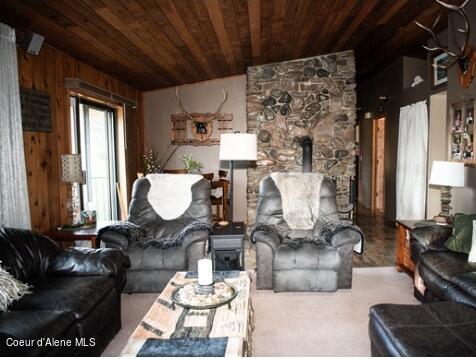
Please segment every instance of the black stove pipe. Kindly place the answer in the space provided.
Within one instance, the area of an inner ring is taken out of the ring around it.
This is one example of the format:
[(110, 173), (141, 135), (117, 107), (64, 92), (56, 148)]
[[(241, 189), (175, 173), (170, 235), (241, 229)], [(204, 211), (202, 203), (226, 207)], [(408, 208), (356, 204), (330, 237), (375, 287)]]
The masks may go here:
[(308, 136), (304, 136), (300, 137), (296, 137), (294, 140), (301, 146), (303, 150), (302, 159), (303, 172), (312, 172), (312, 151), (313, 143), (312, 139)]

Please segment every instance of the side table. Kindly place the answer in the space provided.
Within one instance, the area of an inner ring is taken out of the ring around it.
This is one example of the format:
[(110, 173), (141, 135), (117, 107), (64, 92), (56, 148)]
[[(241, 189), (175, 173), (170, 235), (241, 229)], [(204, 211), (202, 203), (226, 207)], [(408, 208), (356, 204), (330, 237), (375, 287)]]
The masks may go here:
[(246, 227), (244, 222), (234, 222), (231, 224), (224, 226), (214, 225), (213, 232), (210, 236), (210, 245), (212, 261), (214, 270), (244, 270), (244, 239), (246, 232)]
[(61, 229), (61, 227), (52, 229), (44, 234), (49, 237), (59, 244), (61, 247), (66, 248), (64, 247), (74, 246), (75, 241), (90, 241), (92, 248), (99, 248), (100, 244), (101, 243), (97, 243), (97, 234), (100, 229), (109, 225), (115, 224), (121, 221), (98, 221), (95, 227), (79, 227), (73, 230), (67, 230)]

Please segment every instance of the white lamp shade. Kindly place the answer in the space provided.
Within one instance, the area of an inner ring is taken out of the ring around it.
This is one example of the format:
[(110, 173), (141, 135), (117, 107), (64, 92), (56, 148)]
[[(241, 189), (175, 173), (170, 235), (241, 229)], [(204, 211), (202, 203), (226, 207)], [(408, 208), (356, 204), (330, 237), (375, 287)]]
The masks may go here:
[(429, 182), (429, 184), (442, 186), (457, 187), (464, 187), (465, 181), (464, 164), (459, 162), (437, 161), (433, 161)]
[(257, 160), (257, 138), (256, 134), (237, 133), (229, 134), (221, 134), (220, 139), (220, 143), (219, 160), (232, 160), (255, 161)]

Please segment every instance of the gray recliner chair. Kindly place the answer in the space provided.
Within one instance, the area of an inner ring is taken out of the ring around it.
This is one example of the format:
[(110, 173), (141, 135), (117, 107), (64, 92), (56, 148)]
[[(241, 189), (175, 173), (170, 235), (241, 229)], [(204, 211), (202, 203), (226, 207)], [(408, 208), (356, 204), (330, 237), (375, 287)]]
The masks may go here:
[[(294, 291), (335, 291), (339, 288), (352, 288), (352, 259), (354, 245), (361, 240), (361, 232), (350, 226), (344, 226), (326, 239), (315, 238), (316, 229), (309, 231), (299, 231), (290, 237), (279, 235), (276, 230), (263, 230), (267, 227), (278, 228), (287, 226), (283, 217), (282, 200), (279, 190), (271, 177), (267, 175), (260, 183), (259, 195), (255, 230), (252, 231), (252, 240), (256, 243), (257, 263), (257, 289), (272, 289), (277, 292)], [(339, 226), (340, 219), (336, 201), (336, 194), (335, 185), (331, 178), (325, 177), (322, 182), (320, 193), (319, 220), (322, 224), (330, 221)], [(300, 240), (305, 237), (313, 240)]]
[(151, 186), (148, 178), (140, 178), (134, 183), (129, 211), (128, 221), (145, 229), (149, 238), (160, 240), (174, 238), (182, 234), (183, 241), (180, 246), (173, 246), (169, 248), (163, 248), (152, 246), (143, 247), (133, 245), (131, 238), (114, 230), (106, 230), (101, 235), (102, 246), (121, 249), (130, 257), (131, 265), (126, 276), (127, 280), (123, 291), (128, 293), (135, 292), (160, 292), (177, 271), (197, 271), (197, 260), (207, 257), (206, 244), (209, 238), (209, 230), (197, 230), (183, 233), (185, 227), (193, 222), (202, 222), (212, 225), (212, 210), (210, 202), (210, 186), (208, 181), (204, 179), (198, 181), (191, 187), (192, 193), (192, 202), (186, 211), (178, 218), (171, 220), (164, 220), (156, 213), (147, 199), (147, 195)]

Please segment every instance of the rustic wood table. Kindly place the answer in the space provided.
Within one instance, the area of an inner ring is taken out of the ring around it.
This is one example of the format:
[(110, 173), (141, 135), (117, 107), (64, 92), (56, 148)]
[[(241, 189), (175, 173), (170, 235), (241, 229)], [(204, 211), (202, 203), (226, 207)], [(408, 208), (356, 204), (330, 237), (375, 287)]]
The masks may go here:
[(60, 228), (51, 229), (44, 234), (56, 242), (63, 248), (67, 247), (74, 246), (76, 241), (91, 241), (91, 248), (99, 248), (100, 244), (97, 240), (97, 234), (100, 229), (106, 226), (114, 224), (120, 223), (120, 221), (98, 221), (95, 227), (79, 227), (74, 230), (64, 230)]
[(160, 295), (131, 336), (120, 356), (223, 356), (242, 357), (251, 355), (251, 335), (253, 328), (253, 311), (250, 296), (250, 278), (246, 272), (232, 271), (223, 272), (214, 272), (214, 279), (224, 281), (234, 286), (238, 292), (237, 296), (229, 305), (224, 305), (217, 308), (200, 310), (192, 309), (186, 309), (173, 303), (171, 299), (172, 294), (177, 287), (197, 279), (196, 272), (177, 272)]

